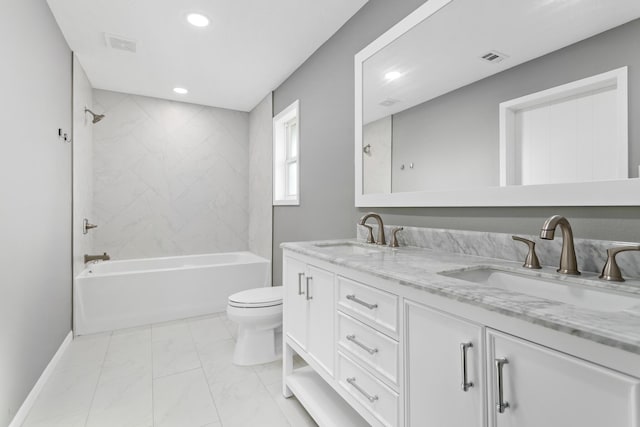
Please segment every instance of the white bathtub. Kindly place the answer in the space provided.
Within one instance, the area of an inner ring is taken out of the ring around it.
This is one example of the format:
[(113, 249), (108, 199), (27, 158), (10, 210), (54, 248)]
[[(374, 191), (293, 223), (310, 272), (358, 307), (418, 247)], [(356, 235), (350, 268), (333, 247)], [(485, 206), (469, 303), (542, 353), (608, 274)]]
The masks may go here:
[(91, 264), (76, 277), (74, 289), (74, 329), (76, 335), (107, 331), (225, 311), (228, 296), (236, 292), (269, 285), (270, 261), (249, 252), (227, 253), (103, 262)]

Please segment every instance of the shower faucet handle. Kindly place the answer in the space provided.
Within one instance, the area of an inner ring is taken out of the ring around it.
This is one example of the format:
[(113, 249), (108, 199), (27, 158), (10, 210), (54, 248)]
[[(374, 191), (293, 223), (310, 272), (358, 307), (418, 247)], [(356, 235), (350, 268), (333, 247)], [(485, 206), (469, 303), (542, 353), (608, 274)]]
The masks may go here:
[(83, 234), (87, 234), (90, 229), (93, 229), (98, 227), (98, 225), (92, 224), (88, 222), (90, 221), (86, 218), (84, 218), (83, 223)]
[(528, 245), (529, 251), (524, 262), (523, 267), (531, 269), (541, 269), (540, 263), (535, 251), (535, 242), (531, 240), (521, 237), (513, 235), (512, 238), (515, 241), (519, 241)]

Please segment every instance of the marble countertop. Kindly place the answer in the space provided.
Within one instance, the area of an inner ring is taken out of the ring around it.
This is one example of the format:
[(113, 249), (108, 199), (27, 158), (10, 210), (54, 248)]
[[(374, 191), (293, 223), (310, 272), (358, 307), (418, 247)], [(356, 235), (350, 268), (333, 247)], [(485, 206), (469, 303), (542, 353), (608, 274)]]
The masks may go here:
[[(497, 259), (458, 254), (407, 246), (395, 249), (368, 244), (353, 239), (282, 243), (281, 248), (355, 270), (398, 282), (401, 286), (408, 286), (477, 306), (559, 331), (638, 354), (640, 354), (640, 281), (634, 280), (618, 283), (599, 280), (596, 273), (583, 272), (581, 276), (560, 275), (551, 266), (538, 270), (525, 269), (519, 263)], [(570, 282), (581, 287), (622, 294), (638, 298), (638, 304), (621, 311), (601, 311), (475, 283), (437, 273), (477, 268), (486, 266), (517, 273), (521, 275), (539, 277)]]

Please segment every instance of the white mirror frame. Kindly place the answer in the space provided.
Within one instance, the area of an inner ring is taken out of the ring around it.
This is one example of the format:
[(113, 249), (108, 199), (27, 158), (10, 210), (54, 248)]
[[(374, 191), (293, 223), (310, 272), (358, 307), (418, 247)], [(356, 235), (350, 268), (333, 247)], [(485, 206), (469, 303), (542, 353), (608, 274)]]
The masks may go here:
[(559, 184), (517, 186), (487, 187), (463, 190), (386, 193), (363, 194), (363, 124), (363, 91), (362, 80), (363, 63), (369, 58), (420, 23), (454, 0), (429, 0), (362, 50), (355, 55), (355, 176), (355, 207), (460, 207), (483, 206), (633, 206), (640, 205), (640, 179), (634, 178), (623, 180)]

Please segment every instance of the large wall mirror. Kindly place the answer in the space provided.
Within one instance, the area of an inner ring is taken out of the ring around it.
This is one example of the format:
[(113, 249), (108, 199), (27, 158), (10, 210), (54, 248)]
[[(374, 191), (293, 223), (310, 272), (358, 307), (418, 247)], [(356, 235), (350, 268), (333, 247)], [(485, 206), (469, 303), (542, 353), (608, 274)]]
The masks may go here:
[(355, 134), (356, 206), (541, 206), (640, 205), (640, 1), (636, 0), (430, 0), (355, 56)]

